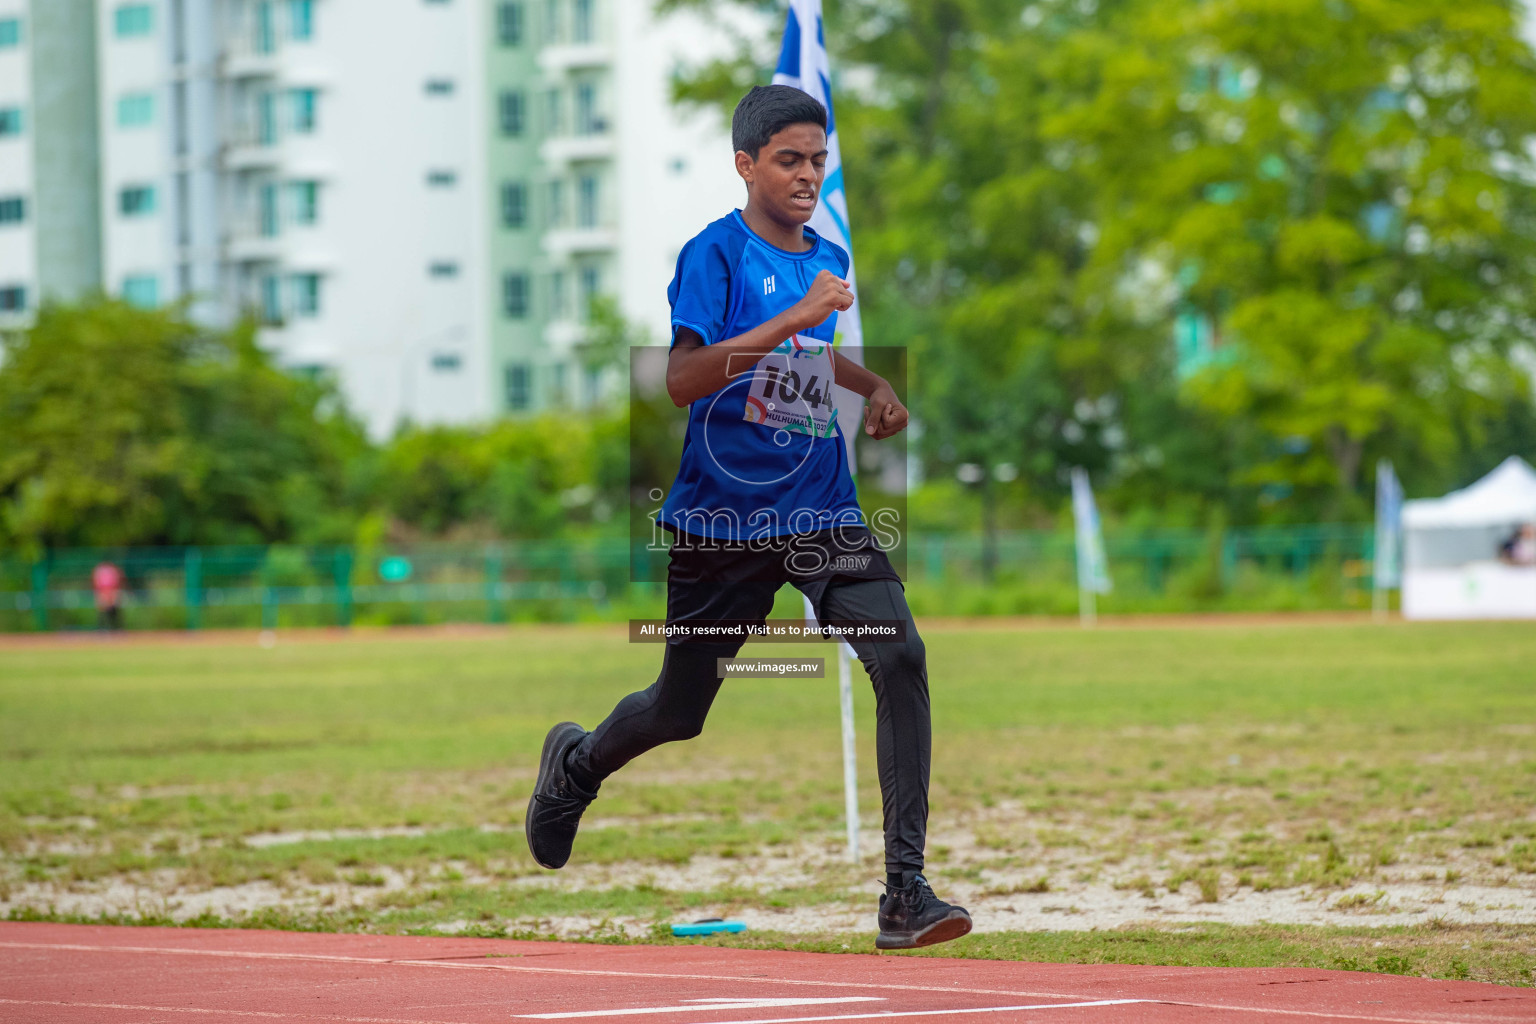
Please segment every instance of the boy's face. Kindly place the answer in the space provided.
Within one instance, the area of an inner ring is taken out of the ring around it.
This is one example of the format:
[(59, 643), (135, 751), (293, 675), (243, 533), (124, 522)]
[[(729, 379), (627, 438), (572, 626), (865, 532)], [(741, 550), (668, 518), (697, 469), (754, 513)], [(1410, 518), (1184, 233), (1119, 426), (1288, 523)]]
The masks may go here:
[(824, 175), (827, 152), (825, 130), (813, 123), (803, 123), (790, 126), (777, 133), (760, 149), (755, 161), (743, 150), (736, 153), (736, 168), (748, 187), (750, 202), (773, 220), (785, 225), (803, 225), (808, 222), (817, 203)]

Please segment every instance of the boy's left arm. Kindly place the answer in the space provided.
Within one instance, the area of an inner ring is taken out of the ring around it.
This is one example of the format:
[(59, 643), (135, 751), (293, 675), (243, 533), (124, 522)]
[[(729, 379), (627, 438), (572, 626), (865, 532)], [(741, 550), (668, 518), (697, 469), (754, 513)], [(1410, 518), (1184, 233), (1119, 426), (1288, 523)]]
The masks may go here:
[(877, 439), (887, 438), (907, 427), (909, 412), (886, 380), (867, 368), (834, 351), (834, 371), (836, 383), (868, 399), (869, 403), (865, 410), (865, 432)]

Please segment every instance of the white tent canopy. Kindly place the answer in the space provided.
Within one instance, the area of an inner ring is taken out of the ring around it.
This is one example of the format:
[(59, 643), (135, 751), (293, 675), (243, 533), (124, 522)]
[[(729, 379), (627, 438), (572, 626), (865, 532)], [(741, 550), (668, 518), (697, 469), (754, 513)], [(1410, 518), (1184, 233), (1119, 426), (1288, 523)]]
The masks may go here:
[(1536, 566), (1509, 565), (1499, 559), (1501, 545), (1523, 524), (1536, 523), (1536, 471), (1520, 457), (1511, 456), (1478, 482), (1440, 498), (1409, 501), (1403, 507), (1405, 551), (1402, 606), (1406, 618), (1536, 618)]
[(1525, 521), (1536, 521), (1536, 470), (1518, 456), (1511, 456), (1488, 474), (1467, 487), (1439, 498), (1408, 501), (1404, 504), (1403, 521), (1406, 529), (1451, 529), (1504, 526)]

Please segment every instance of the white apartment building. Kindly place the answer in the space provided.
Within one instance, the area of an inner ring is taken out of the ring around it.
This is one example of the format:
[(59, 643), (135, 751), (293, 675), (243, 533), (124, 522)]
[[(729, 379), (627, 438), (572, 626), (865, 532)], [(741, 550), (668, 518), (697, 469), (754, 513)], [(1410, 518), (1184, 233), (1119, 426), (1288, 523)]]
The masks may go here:
[(476, 313), (489, 301), (479, 220), (483, 216), (485, 108), (477, 2), (461, 0), (216, 0), (220, 11), (225, 302), (260, 312), (264, 340), (291, 366), (335, 372), (353, 408), (381, 435), (405, 417), (420, 422), (462, 422), (488, 416), (486, 320)]
[(487, 65), (500, 122), (490, 144), (491, 177), (502, 215), (492, 225), (490, 252), (501, 287), (501, 303), (491, 323), (492, 350), (502, 369), (496, 407), (510, 411), (564, 404), (591, 404), (625, 383), (615, 374), (596, 378), (580, 356), (587, 308), (594, 295), (612, 296), (628, 320), (645, 329), (655, 344), (666, 344), (671, 328), (666, 293), (678, 253), (690, 237), (744, 200), (743, 186), (734, 171), (729, 135), (714, 113), (678, 111), (669, 103), (670, 78), (675, 67), (723, 52), (728, 43), (695, 16), (653, 17), (650, 0), (504, 0), (493, 5), (496, 25)]
[(580, 350), (588, 302), (608, 294), (661, 344), (668, 337), (667, 283), (683, 242), (743, 200), (728, 137), (715, 115), (677, 113), (666, 94), (676, 64), (704, 60), (725, 43), (691, 16), (656, 19), (644, 0), (0, 0), (0, 323), (21, 322), (49, 294), (71, 299), (98, 287), (148, 308), (185, 301), (198, 319), (222, 327), (247, 314), (260, 320), (262, 341), (295, 370), (335, 373), (352, 408), (382, 437), (401, 421), (454, 422), (597, 401), (623, 381), (584, 375)]
[[(220, 300), (221, 243), (217, 35), (208, 6), (181, 0), (165, 0), (161, 3), (129, 2), (96, 5), (98, 111), (100, 147), (99, 177), (102, 238), (102, 281), (107, 291), (147, 308), (187, 299), (198, 317), (222, 324), (233, 314)], [(33, 0), (34, 10), (51, 0)]]
[[(97, 166), (97, 111), (94, 61), (78, 58), (94, 51), (94, 0), (0, 0), (0, 328), (24, 325), (42, 298), (72, 299), (100, 287), (101, 261)], [(55, 69), (73, 66), (70, 74), (55, 75)]]

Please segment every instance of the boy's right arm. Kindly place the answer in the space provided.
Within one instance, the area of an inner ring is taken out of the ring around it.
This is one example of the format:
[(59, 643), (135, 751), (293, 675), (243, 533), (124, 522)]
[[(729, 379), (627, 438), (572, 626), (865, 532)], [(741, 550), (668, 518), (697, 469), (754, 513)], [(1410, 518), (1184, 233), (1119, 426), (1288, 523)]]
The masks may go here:
[(823, 269), (814, 280), (806, 296), (788, 310), (737, 336), (708, 346), (697, 333), (685, 327), (678, 327), (668, 364), (667, 387), (669, 396), (679, 408), (719, 390), (791, 336), (819, 325), (835, 312), (850, 308), (854, 299), (846, 281)]

